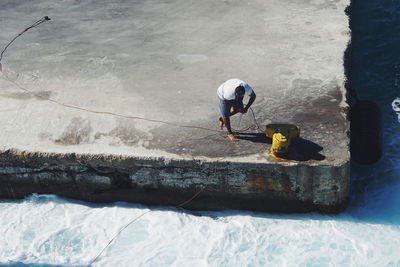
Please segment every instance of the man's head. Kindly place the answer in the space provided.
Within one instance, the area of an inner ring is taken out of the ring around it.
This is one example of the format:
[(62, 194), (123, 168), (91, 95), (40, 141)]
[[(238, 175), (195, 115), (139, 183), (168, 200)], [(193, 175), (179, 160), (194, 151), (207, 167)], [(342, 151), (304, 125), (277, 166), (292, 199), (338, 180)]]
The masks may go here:
[(235, 93), (235, 98), (238, 99), (242, 99), (244, 97), (245, 93), (245, 88), (241, 85), (237, 87), (236, 86)]

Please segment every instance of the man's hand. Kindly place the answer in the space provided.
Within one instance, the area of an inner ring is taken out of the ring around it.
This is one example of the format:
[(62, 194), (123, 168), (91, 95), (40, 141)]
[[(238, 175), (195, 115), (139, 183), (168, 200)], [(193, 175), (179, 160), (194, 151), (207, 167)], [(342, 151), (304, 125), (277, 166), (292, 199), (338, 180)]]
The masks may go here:
[(242, 109), (239, 111), (243, 114), (247, 113), (248, 110), (247, 107)]

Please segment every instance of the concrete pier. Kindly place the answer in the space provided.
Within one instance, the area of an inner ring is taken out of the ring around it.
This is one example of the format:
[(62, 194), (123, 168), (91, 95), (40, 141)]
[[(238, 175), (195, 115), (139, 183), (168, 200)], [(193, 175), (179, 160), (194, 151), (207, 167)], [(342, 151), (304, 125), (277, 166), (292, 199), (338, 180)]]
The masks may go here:
[[(49, 0), (24, 1), (6, 0), (0, 2), (0, 48), (4, 47), (15, 35), (46, 14), (53, 20), (25, 33), (12, 44), (4, 55), (0, 77), (0, 118), (2, 125), (0, 136), (0, 198), (20, 198), (32, 193), (51, 193), (96, 202), (128, 201), (154, 205), (177, 205), (205, 187), (201, 194), (185, 207), (191, 209), (245, 209), (267, 211), (299, 212), (315, 210), (338, 213), (345, 205), (349, 194), (349, 146), (344, 67), (344, 53), (351, 38), (345, 10), (350, 0), (252, 1), (207, 1), (181, 0), (159, 1), (95, 0), (54, 2)], [(253, 107), (256, 121), (263, 129), (267, 123), (283, 122), (301, 125), (301, 138), (295, 142), (287, 160), (276, 160), (269, 155), (270, 141), (256, 128), (252, 113), (232, 117), (232, 127), (242, 132), (237, 143), (229, 142), (224, 131), (217, 130), (219, 112), (216, 92), (218, 85), (230, 78), (239, 78), (249, 83), (258, 95)]]

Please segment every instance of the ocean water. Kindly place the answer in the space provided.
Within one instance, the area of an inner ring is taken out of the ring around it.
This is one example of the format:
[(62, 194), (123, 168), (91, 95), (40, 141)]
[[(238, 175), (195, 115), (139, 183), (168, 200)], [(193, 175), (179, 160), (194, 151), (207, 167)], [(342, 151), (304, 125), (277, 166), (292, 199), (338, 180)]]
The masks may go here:
[(86, 266), (97, 256), (108, 242), (128, 223), (139, 216), (145, 214), (127, 227), (92, 265), (95, 266), (400, 266), (400, 68), (400, 0), (353, 0), (351, 28), (353, 32), (352, 44), (353, 54), (349, 62), (351, 67), (349, 71), (350, 85), (356, 89), (360, 99), (375, 100), (382, 109), (384, 154), (378, 163), (368, 166), (352, 163), (351, 176), (351, 201), (346, 211), (338, 215), (331, 216), (316, 214), (272, 214), (237, 211), (211, 212), (188, 212), (180, 210), (150, 210), (144, 206), (122, 203), (99, 205), (65, 199), (50, 195), (35, 195), (19, 201), (0, 201), (0, 266)]

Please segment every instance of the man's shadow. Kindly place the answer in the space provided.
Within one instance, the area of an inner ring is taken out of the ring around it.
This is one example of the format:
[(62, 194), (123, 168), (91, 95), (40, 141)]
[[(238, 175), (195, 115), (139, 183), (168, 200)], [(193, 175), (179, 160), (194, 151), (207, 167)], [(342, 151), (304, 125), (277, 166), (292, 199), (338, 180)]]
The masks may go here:
[(253, 133), (239, 132), (235, 132), (235, 134), (238, 139), (245, 140), (255, 143), (272, 144), (272, 139), (267, 137), (266, 136), (264, 133)]
[[(299, 161), (303, 161), (314, 160), (321, 161), (325, 159), (325, 156), (319, 153), (319, 152), (323, 150), (323, 147), (309, 140), (307, 140), (301, 137), (299, 137), (292, 140), (291, 148), (288, 155), (283, 158), (285, 159)], [(242, 140), (246, 140), (255, 143), (268, 144), (272, 144), (272, 139), (268, 137), (263, 133), (236, 133), (237, 138)]]

